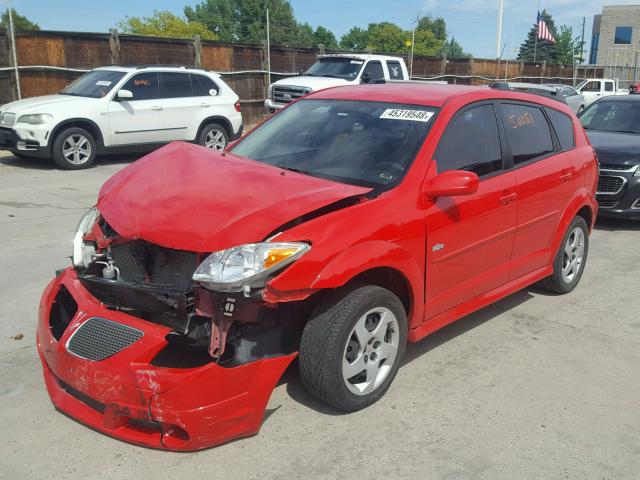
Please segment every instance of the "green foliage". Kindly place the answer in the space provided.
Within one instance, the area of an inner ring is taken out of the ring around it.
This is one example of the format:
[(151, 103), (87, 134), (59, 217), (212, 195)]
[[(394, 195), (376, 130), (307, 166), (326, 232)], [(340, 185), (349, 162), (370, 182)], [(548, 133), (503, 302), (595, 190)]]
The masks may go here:
[[(24, 16), (20, 15), (15, 9), (11, 9), (12, 11), (12, 18), (15, 31), (22, 30), (40, 30), (40, 26), (32, 22)], [(9, 29), (9, 9), (7, 9), (0, 18), (0, 28)]]
[(338, 43), (334, 33), (322, 26), (318, 26), (313, 34), (314, 40), (314, 46), (321, 44), (325, 46), (325, 48), (334, 49), (338, 47)]
[[(341, 38), (340, 47), (351, 50), (367, 50), (388, 53), (410, 53), (413, 31), (404, 30), (389, 21), (379, 23), (370, 23), (366, 31), (356, 26)], [(416, 28), (415, 35), (414, 55), (420, 55), (433, 56), (437, 55), (443, 45), (443, 41), (437, 37), (433, 31), (422, 28)]]
[(197, 34), (203, 39), (215, 39), (218, 37), (203, 24), (199, 22), (187, 21), (167, 11), (155, 11), (151, 17), (126, 17), (117, 26), (125, 33), (154, 36), (181, 38), (190, 38)]
[(560, 27), (560, 32), (556, 39), (556, 50), (558, 62), (567, 65), (572, 65), (575, 59), (582, 61), (579, 57), (581, 56), (581, 49), (582, 43), (580, 37), (574, 37), (572, 28), (564, 25)]
[(442, 48), (440, 52), (440, 56), (450, 58), (456, 59), (461, 58), (470, 58), (473, 56), (469, 53), (465, 52), (460, 44), (452, 36), (451, 41), (445, 43)]
[[(535, 52), (535, 61), (541, 62), (546, 61), (549, 63), (558, 63), (558, 55), (556, 45), (540, 39), (537, 40), (537, 50), (536, 47), (537, 25), (534, 25), (530, 30), (526, 39), (521, 45), (517, 59), (526, 61), (533, 62)], [(542, 14), (547, 26), (556, 40), (558, 39), (558, 34), (552, 17), (543, 9)]]
[(447, 37), (446, 28), (446, 24), (444, 19), (440, 17), (434, 19), (430, 15), (419, 17), (416, 28), (416, 31), (430, 31), (434, 33), (435, 37), (445, 43)]

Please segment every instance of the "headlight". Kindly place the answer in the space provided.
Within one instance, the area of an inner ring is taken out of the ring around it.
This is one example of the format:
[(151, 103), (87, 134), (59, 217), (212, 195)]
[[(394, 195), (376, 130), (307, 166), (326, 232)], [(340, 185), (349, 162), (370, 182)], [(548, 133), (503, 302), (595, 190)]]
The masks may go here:
[(18, 118), (18, 123), (37, 124), (43, 124), (52, 120), (53, 116), (49, 114), (29, 114), (27, 115), (23, 115)]
[(84, 241), (84, 236), (91, 231), (92, 227), (99, 216), (99, 211), (94, 206), (84, 214), (79, 223), (74, 236), (73, 243), (73, 256), (72, 261), (75, 268), (88, 268), (93, 259), (92, 256), (96, 250), (94, 243)]
[(198, 267), (193, 275), (193, 279), (209, 289), (227, 292), (241, 291), (245, 286), (259, 287), (264, 285), (264, 280), (272, 273), (291, 263), (312, 248), (307, 243), (275, 243), (258, 243), (244, 245), (213, 253), (206, 258)]

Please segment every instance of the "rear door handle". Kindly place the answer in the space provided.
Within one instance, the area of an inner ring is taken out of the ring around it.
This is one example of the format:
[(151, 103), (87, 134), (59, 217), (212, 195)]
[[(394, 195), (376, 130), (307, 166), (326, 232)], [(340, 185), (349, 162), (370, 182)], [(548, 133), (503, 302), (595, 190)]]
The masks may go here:
[(206, 108), (210, 107), (210, 105), (206, 103), (201, 103), (200, 106)]
[(566, 183), (570, 181), (573, 177), (573, 175), (571, 172), (567, 172), (560, 175), (561, 184), (562, 183)]
[(152, 106), (151, 109), (155, 111), (161, 111), (163, 110), (162, 106)]
[(503, 205), (507, 205), (517, 199), (517, 194), (516, 192), (500, 197), (499, 200)]

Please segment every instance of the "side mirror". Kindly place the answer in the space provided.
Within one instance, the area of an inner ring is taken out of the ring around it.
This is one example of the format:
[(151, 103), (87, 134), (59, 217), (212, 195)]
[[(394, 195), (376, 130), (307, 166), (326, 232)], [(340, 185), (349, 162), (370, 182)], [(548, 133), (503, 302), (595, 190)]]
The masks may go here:
[(130, 90), (122, 89), (117, 92), (117, 99), (120, 100), (126, 100), (131, 99), (133, 98), (133, 94)]
[(453, 170), (444, 172), (438, 175), (425, 184), (422, 192), (428, 197), (435, 198), (449, 196), (456, 196), (469, 195), (477, 192), (479, 185), (479, 179), (478, 175), (472, 172), (457, 170)]
[(361, 77), (361, 83), (366, 84), (370, 83), (371, 81), (371, 77), (369, 73), (367, 72), (365, 72)]

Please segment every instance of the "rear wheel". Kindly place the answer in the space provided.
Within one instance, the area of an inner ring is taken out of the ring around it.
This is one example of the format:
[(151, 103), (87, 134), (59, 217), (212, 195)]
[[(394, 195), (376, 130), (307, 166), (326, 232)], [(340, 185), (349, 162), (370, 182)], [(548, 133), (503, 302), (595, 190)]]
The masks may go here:
[(540, 286), (544, 289), (554, 293), (564, 294), (572, 291), (578, 284), (582, 276), (587, 259), (589, 243), (588, 227), (586, 222), (583, 217), (577, 216), (572, 222), (568, 229), (557, 253), (553, 264), (554, 270), (553, 274), (549, 277), (540, 282)]
[(314, 396), (341, 410), (352, 411), (361, 409), (375, 402), (386, 392), (396, 375), (406, 346), (407, 322), (404, 306), (392, 292), (377, 286), (365, 286), (342, 295), (330, 298), (318, 307), (305, 327), (301, 341), (299, 363), (303, 383)]
[(53, 159), (56, 165), (63, 169), (73, 170), (87, 168), (92, 165), (95, 159), (97, 149), (95, 140), (91, 134), (82, 128), (73, 127), (64, 130), (58, 134), (54, 141), (52, 152)]
[(205, 125), (200, 133), (198, 140), (198, 144), (208, 148), (220, 151), (224, 150), (228, 143), (228, 134), (225, 128), (216, 123), (212, 123)]

